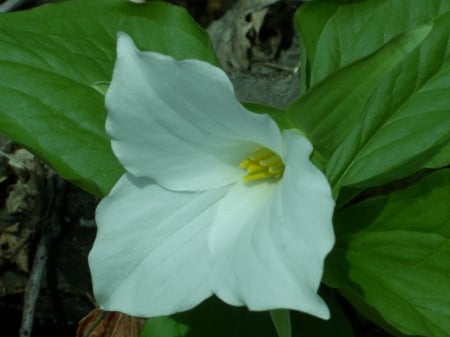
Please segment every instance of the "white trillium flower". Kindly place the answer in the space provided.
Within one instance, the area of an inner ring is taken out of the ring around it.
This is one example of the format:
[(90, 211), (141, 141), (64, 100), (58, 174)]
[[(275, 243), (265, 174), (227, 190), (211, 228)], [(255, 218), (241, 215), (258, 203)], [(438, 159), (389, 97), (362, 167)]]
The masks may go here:
[(332, 217), (334, 202), (325, 175), (309, 161), (313, 146), (303, 135), (293, 130), (280, 131), (277, 125), (269, 116), (248, 111), (236, 100), (232, 85), (223, 71), (207, 63), (196, 60), (178, 61), (155, 52), (139, 52), (128, 35), (119, 34), (116, 63), (111, 84), (106, 97), (107, 115), (106, 129), (111, 138), (113, 151), (126, 170), (107, 197), (102, 200), (96, 211), (98, 232), (89, 260), (96, 299), (102, 308), (145, 317), (165, 315), (189, 309), (214, 294), (227, 303), (237, 306), (245, 305), (251, 310), (291, 309), (301, 311), (323, 318), (329, 318), (329, 310), (317, 292), (322, 277), (324, 260), (334, 243)]

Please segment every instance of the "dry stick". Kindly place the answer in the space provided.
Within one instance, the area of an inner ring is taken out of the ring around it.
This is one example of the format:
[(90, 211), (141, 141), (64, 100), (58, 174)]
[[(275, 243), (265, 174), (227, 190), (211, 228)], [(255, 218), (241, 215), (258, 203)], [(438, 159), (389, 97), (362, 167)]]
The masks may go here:
[(42, 234), (39, 242), (28, 282), (25, 290), (24, 299), (24, 305), (21, 325), (19, 335), (21, 337), (30, 337), (33, 325), (36, 302), (39, 294), (43, 271), (44, 271), (48, 257), (48, 251), (50, 246), (53, 241), (59, 234), (60, 229), (59, 220), (61, 212), (64, 190), (64, 182), (60, 177), (55, 177), (56, 182), (55, 190), (53, 194), (53, 200), (51, 213), (48, 226)]

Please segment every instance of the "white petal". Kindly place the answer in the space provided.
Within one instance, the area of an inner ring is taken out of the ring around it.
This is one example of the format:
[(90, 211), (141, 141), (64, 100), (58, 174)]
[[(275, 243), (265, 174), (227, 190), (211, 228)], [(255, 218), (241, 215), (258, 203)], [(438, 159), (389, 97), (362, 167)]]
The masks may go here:
[(235, 97), (231, 83), (223, 71), (207, 63), (195, 60), (176, 61), (170, 57), (155, 53), (138, 51), (130, 38), (124, 34), (120, 34), (118, 39), (117, 58), (112, 81), (106, 99), (108, 114), (106, 128), (111, 137), (113, 150), (125, 168), (136, 176), (148, 176), (168, 189), (197, 191), (223, 186), (235, 180), (243, 173), (238, 167), (239, 163), (258, 147), (265, 146), (272, 148), (276, 152), (281, 151), (281, 136), (277, 126), (268, 116), (251, 113), (242, 107)]
[(97, 209), (96, 219), (98, 226), (97, 236), (89, 257), (95, 296), (100, 306), (106, 310), (124, 312), (131, 315), (144, 317), (166, 315), (189, 309), (211, 295), (207, 279), (210, 269), (210, 258), (207, 245), (207, 234), (216, 211), (218, 201), (226, 193), (226, 189), (222, 189), (200, 193), (176, 193), (165, 190), (148, 179), (135, 177), (126, 174), (118, 182), (109, 196), (102, 200)]
[(278, 308), (298, 310), (323, 318), (329, 318), (328, 308), (317, 294), (322, 275), (324, 258), (334, 245), (334, 236), (331, 222), (334, 204), (326, 177), (308, 160), (313, 146), (303, 137), (291, 131), (285, 131), (286, 151), (284, 155), (286, 167), (284, 174), (280, 182), (271, 184), (263, 182), (252, 185), (236, 184), (222, 201), (209, 238), (213, 269), (210, 279), (212, 289), (223, 300), (234, 305), (246, 305), (252, 310), (266, 310)]

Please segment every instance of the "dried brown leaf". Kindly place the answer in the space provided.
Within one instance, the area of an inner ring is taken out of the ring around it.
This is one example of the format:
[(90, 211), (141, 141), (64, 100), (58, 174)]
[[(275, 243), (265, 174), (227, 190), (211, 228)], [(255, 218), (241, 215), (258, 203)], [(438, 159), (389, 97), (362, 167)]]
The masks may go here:
[(132, 317), (119, 312), (107, 312), (99, 309), (95, 309), (79, 322), (76, 337), (138, 337), (143, 326), (146, 320), (141, 318)]

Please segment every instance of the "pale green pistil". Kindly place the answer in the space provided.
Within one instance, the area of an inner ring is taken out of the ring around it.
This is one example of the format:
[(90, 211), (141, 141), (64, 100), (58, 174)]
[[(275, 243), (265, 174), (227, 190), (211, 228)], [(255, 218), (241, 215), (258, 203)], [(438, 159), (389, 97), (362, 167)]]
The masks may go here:
[(242, 178), (246, 182), (251, 182), (251, 181), (269, 178), (273, 178), (277, 179), (281, 177), (283, 173), (284, 169), (284, 165), (281, 159), (277, 154), (270, 150), (266, 148), (261, 148), (253, 153), (247, 158), (241, 162), (239, 167), (246, 170), (247, 174)]

